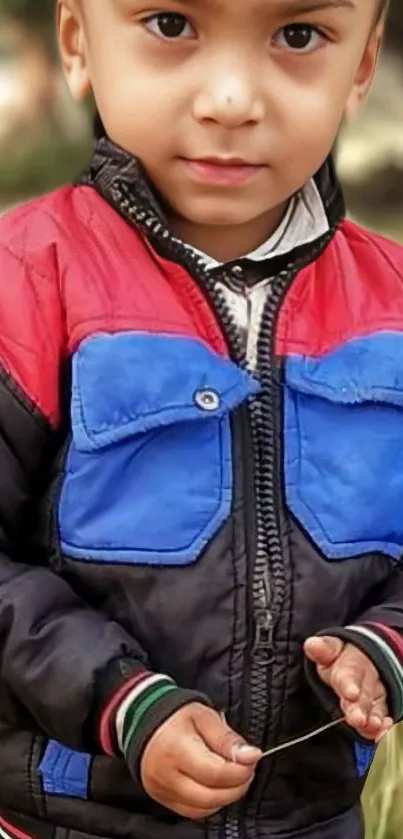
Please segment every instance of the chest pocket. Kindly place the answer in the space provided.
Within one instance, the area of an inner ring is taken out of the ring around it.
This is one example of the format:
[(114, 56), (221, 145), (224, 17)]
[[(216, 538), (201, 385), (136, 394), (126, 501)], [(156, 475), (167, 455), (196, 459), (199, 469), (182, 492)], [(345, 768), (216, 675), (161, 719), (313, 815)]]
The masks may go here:
[(385, 332), (350, 342), (340, 349), (322, 358), (290, 357), (286, 364), (285, 409), (285, 469), (286, 497), (289, 508), (327, 558), (335, 560), (379, 551), (399, 560), (403, 547), (403, 334)]
[(72, 400), (72, 438), (59, 505), (59, 527), (63, 554), (84, 561), (174, 565), (187, 565), (196, 561), (204, 547), (228, 518), (232, 500), (232, 462), (230, 417), (231, 411), (258, 391), (258, 384), (248, 374), (195, 339), (127, 332), (113, 335), (101, 334), (84, 341), (73, 361)]

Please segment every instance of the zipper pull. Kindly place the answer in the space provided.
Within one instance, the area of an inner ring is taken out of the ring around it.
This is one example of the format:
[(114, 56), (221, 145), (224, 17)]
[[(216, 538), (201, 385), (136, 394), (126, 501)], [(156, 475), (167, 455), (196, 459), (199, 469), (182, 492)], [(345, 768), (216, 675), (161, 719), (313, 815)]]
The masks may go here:
[(260, 581), (259, 606), (255, 611), (254, 615), (255, 619), (255, 635), (252, 650), (254, 652), (258, 649), (264, 649), (265, 651), (272, 650), (273, 646), (274, 622), (273, 615), (270, 608), (272, 595), (269, 572), (267, 568)]
[[(273, 617), (270, 611), (266, 609), (260, 609), (255, 612), (255, 632), (252, 650), (254, 652), (259, 649), (267, 651), (273, 652), (273, 642), (274, 626)], [(270, 663), (271, 657), (267, 663)]]

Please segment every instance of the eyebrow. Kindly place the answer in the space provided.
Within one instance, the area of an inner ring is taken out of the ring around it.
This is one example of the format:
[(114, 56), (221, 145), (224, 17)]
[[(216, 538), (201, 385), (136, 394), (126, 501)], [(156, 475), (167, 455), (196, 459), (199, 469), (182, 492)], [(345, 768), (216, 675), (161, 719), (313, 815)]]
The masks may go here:
[(279, 4), (277, 8), (282, 13), (286, 14), (290, 13), (305, 14), (312, 12), (330, 9), (346, 8), (353, 10), (357, 8), (353, 0), (305, 0), (287, 0), (287, 2), (283, 4)]
[[(277, 16), (299, 15), (328, 10), (347, 9), (353, 11), (357, 9), (356, 3), (352, 0), (285, 0), (285, 2), (276, 2), (268, 4), (267, 0), (261, 0), (255, 5)], [(219, 2), (215, 0), (179, 0), (183, 5), (194, 6), (220, 6)]]

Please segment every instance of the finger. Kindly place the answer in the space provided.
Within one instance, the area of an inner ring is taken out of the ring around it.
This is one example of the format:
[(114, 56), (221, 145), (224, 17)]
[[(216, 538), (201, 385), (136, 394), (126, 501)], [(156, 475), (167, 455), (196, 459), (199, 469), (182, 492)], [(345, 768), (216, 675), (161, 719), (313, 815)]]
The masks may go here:
[[(175, 755), (175, 766), (178, 775), (186, 776), (204, 787), (212, 789), (231, 789), (239, 787), (250, 782), (254, 775), (255, 765), (245, 765), (228, 760), (212, 751), (198, 734), (192, 736), (184, 737), (176, 744)], [(155, 779), (164, 788), (166, 784), (168, 789), (172, 789), (173, 777), (172, 773), (167, 773), (166, 767), (161, 764)]]
[(368, 718), (358, 706), (353, 706), (346, 710), (345, 716), (347, 724), (354, 729), (360, 734), (366, 738), (372, 740), (376, 738), (381, 730), (383, 722), (386, 717), (386, 708), (384, 709), (384, 713), (382, 715), (372, 716)]
[(340, 704), (345, 716), (347, 724), (353, 728), (364, 737), (375, 741), (382, 729), (385, 719), (388, 719), (388, 713), (386, 697), (382, 696), (381, 698), (369, 703), (367, 697), (363, 701), (361, 697), (358, 703), (350, 703), (342, 700)]
[(358, 701), (362, 709), (369, 719), (373, 716), (379, 716), (382, 720), (387, 714), (387, 697), (386, 690), (375, 667), (369, 662), (362, 684), (361, 693)]
[[(380, 722), (387, 713), (386, 700), (386, 692), (374, 667), (368, 663), (365, 669), (361, 672), (357, 669), (352, 677), (360, 688), (357, 698), (351, 705), (361, 712), (362, 720), (360, 724), (364, 725), (373, 717), (373, 722), (376, 722), (375, 718), (379, 716)], [(354, 693), (346, 691), (340, 695), (344, 699), (350, 700)]]
[(183, 818), (195, 821), (205, 820), (216, 814), (218, 810), (205, 810), (184, 805), (183, 803), (174, 801), (170, 799), (155, 799), (164, 807), (176, 813)]
[[(354, 655), (354, 651), (349, 651), (345, 650), (342, 654), (339, 659), (333, 666), (329, 672), (329, 682), (328, 682), (339, 698), (352, 702), (358, 702), (361, 695), (364, 681), (367, 675), (367, 670), (369, 663), (361, 654)], [(375, 683), (378, 678), (374, 669), (373, 678), (372, 696)]]
[(250, 783), (245, 784), (231, 789), (214, 789), (206, 787), (183, 775), (179, 775), (176, 780), (175, 785), (171, 790), (170, 796), (185, 806), (205, 810), (219, 810), (239, 800), (245, 796), (249, 788)]
[(390, 717), (386, 717), (383, 722), (381, 729), (375, 739), (375, 742), (378, 744), (389, 732), (394, 726), (394, 720)]
[(369, 660), (365, 660), (364, 676), (362, 681), (360, 693), (356, 702), (351, 705), (351, 710), (354, 710), (356, 726), (368, 726), (372, 729), (374, 733), (380, 729), (384, 718), (388, 715), (387, 700), (386, 691), (375, 668)]
[(148, 794), (155, 800), (176, 811), (180, 808), (193, 809), (215, 812), (239, 800), (245, 796), (249, 788), (251, 782), (232, 789), (213, 789), (205, 787), (180, 773), (176, 773), (174, 777), (170, 778), (169, 784), (154, 783), (148, 790)]
[(321, 667), (327, 668), (331, 667), (340, 655), (344, 647), (344, 642), (340, 639), (330, 636), (317, 637), (315, 636), (306, 640), (304, 644), (304, 651), (307, 658)]
[(256, 765), (261, 756), (261, 750), (246, 743), (244, 739), (236, 733), (224, 722), (222, 717), (209, 709), (201, 709), (199, 713), (194, 715), (194, 724), (197, 731), (200, 736), (212, 752), (228, 761), (233, 761), (239, 764), (250, 766)]

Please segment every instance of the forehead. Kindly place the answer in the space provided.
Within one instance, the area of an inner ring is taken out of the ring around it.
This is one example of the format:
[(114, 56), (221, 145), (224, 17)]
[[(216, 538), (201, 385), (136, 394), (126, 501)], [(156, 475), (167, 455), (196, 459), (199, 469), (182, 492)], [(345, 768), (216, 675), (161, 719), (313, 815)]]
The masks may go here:
[(113, 18), (130, 21), (135, 16), (143, 16), (167, 12), (188, 15), (197, 15), (199, 19), (206, 18), (220, 20), (224, 23), (227, 18), (234, 27), (238, 23), (240, 28), (251, 23), (260, 25), (266, 23), (271, 26), (279, 27), (288, 23), (303, 21), (305, 16), (308, 23), (315, 24), (315, 15), (321, 16), (316, 24), (337, 22), (353, 27), (359, 25), (366, 28), (375, 25), (383, 0), (158, 0), (157, 4), (154, 0), (61, 0), (76, 7), (78, 13), (91, 28), (94, 23), (98, 31), (106, 17), (113, 25)]
[[(326, 10), (335, 11), (349, 10), (358, 12), (367, 10), (371, 13), (382, 4), (382, 0), (173, 0), (163, 0), (155, 7), (154, 12), (163, 11), (177, 11), (178, 7), (193, 9), (223, 11), (246, 11), (280, 15), (297, 14), (307, 14)], [(128, 11), (132, 9), (140, 11), (142, 7), (148, 7), (148, 3), (143, 0), (74, 0), (75, 5), (92, 6), (100, 13), (104, 5), (111, 5)]]

